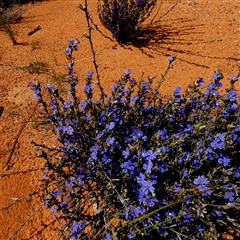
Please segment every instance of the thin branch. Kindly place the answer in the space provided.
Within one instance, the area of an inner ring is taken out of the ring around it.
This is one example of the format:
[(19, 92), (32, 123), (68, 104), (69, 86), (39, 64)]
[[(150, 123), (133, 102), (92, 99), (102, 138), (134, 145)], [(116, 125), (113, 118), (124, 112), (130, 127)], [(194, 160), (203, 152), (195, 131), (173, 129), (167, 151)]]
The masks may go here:
[[(12, 147), (9, 153), (7, 161), (5, 165), (5, 170), (9, 170), (10, 168), (13, 164), (11, 164), (11, 159), (13, 154), (19, 138), (21, 134), (26, 126), (26, 123), (22, 124), (16, 136), (15, 135), (15, 139)], [(35, 104), (35, 105), (32, 112), (28, 118), (27, 119), (27, 120), (31, 119), (37, 108), (38, 104)]]
[(23, 70), (23, 71), (27, 71), (28, 67), (20, 66), (18, 66), (10, 64), (0, 63), (0, 66), (12, 67), (13, 68)]
[(104, 37), (108, 39), (113, 42), (114, 40), (110, 37), (106, 35), (99, 29), (98, 25), (93, 22), (92, 18), (90, 18), (91, 23), (95, 26), (95, 29)]
[(0, 177), (5, 177), (10, 175), (14, 175), (17, 174), (30, 172), (35, 171), (44, 170), (44, 168), (34, 168), (32, 169), (26, 169), (21, 171), (11, 172), (3, 174), (0, 174)]
[(39, 25), (35, 28), (35, 29), (29, 32), (28, 35), (29, 36), (42, 29), (41, 28)]
[(9, 170), (12, 165), (11, 163), (11, 159), (13, 154), (19, 138), (21, 134), (26, 126), (26, 124), (22, 124), (22, 125), (19, 130), (16, 136), (15, 135), (15, 139), (11, 149), (9, 153), (7, 161), (5, 166), (5, 170)]
[(178, 235), (180, 235), (177, 237), (181, 239), (179, 236), (185, 237), (183, 238), (186, 239), (192, 240), (192, 238), (189, 238), (189, 237), (185, 235), (170, 228), (168, 228), (169, 230), (177, 234)]
[(157, 19), (159, 20), (154, 21), (154, 20), (157, 16), (159, 12), (161, 5), (159, 7), (157, 13), (151, 21), (147, 26), (146, 28), (148, 28), (152, 26), (152, 25), (157, 23), (161, 21), (160, 20), (164, 17), (176, 7), (178, 3), (179, 4), (181, 1), (182, 0), (177, 0), (176, 3), (163, 14)]
[(90, 23), (91, 16), (90, 15), (88, 9), (88, 4), (87, 0), (85, 0), (85, 6), (84, 6), (81, 4), (79, 4), (79, 8), (85, 12), (86, 18), (88, 29), (88, 34), (85, 33), (84, 35), (89, 41), (93, 58), (93, 62), (96, 73), (97, 79), (96, 85), (97, 84), (100, 90), (101, 94), (101, 101), (105, 102), (104, 101), (104, 95), (105, 97), (104, 91), (101, 85), (100, 81), (100, 77), (98, 69), (99, 65), (97, 64), (96, 57), (96, 53), (93, 46), (92, 37), (92, 31), (93, 29)]
[(34, 195), (40, 192), (39, 188), (38, 190), (36, 190), (29, 194), (21, 198), (18, 198), (14, 199), (14, 202), (5, 207), (0, 209), (0, 211), (7, 210), (12, 206), (15, 204), (16, 204), (21, 201), (27, 198), (29, 198)]
[(40, 210), (44, 205), (45, 204), (41, 204), (37, 209), (30, 214), (27, 218), (19, 227), (8, 239), (9, 240), (11, 240), (22, 228), (34, 215), (36, 213), (39, 211), (40, 211)]

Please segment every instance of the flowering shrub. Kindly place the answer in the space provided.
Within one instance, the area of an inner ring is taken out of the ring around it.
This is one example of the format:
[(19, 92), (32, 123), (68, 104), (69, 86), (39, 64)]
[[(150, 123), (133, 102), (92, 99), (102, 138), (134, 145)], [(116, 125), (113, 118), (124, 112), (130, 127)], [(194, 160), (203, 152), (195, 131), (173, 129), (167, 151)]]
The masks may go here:
[(103, 1), (98, 0), (98, 10), (100, 19), (104, 26), (112, 33), (114, 38), (120, 43), (124, 43), (130, 40), (135, 36), (136, 36), (141, 24), (149, 17), (153, 9), (156, 5), (157, 1), (155, 0), (101, 0)]
[(11, 6), (11, 5), (15, 6), (13, 5), (25, 3), (32, 1), (30, 2), (34, 3), (34, 0), (1, 0), (0, 4), (0, 8), (7, 8)]
[[(202, 86), (204, 80), (200, 78), (187, 88), (183, 94), (180, 87), (175, 88), (171, 97), (163, 100), (159, 91), (162, 78), (154, 88), (154, 79), (150, 78), (146, 81), (137, 82), (131, 75), (131, 69), (125, 70), (120, 78), (112, 88), (111, 94), (98, 99), (93, 89), (93, 80), (94, 72), (90, 71), (85, 75), (86, 83), (82, 89), (86, 96), (81, 102), (76, 95), (76, 87), (78, 80), (73, 71), (73, 52), (77, 50), (79, 43), (78, 39), (69, 41), (65, 52), (68, 59), (69, 90), (67, 99), (62, 98), (55, 86), (47, 84), (50, 99), (49, 103), (43, 99), (40, 82), (30, 84), (34, 92), (36, 100), (42, 105), (42, 109), (54, 125), (59, 146), (52, 147), (34, 143), (40, 149), (39, 153), (45, 160), (45, 171), (43, 175), (44, 203), (65, 225), (59, 232), (64, 239), (146, 239), (150, 238), (173, 239), (217, 239), (220, 232), (230, 227), (239, 233), (240, 200), (239, 196), (240, 188), (240, 114), (239, 95), (233, 88), (240, 74), (233, 75), (230, 79), (231, 87), (222, 95), (218, 94), (222, 84), (223, 74), (217, 70), (205, 90)], [(176, 57), (169, 57), (168, 71)]]

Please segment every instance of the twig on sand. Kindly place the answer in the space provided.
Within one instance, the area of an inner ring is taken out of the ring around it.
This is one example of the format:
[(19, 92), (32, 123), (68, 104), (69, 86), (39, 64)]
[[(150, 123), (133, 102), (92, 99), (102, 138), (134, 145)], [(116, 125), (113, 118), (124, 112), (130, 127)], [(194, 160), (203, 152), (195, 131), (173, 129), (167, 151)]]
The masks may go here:
[(41, 204), (37, 209), (30, 214), (27, 218), (19, 227), (8, 239), (9, 240), (11, 240), (22, 228), (32, 217), (33, 215), (39, 211), (40, 211), (41, 207), (42, 208), (44, 204)]
[(15, 138), (14, 142), (10, 151), (8, 157), (5, 167), (5, 170), (9, 170), (10, 168), (13, 164), (11, 163), (11, 159), (13, 154), (19, 138), (20, 136), (27, 124), (27, 123), (25, 122), (31, 118), (32, 118), (33, 114), (34, 114), (36, 109), (38, 105), (36, 104), (32, 112), (28, 118), (27, 117), (26, 121), (23, 121), (24, 122), (21, 126)]
[(8, 64), (0, 63), (0, 66), (4, 66), (11, 67), (17, 69), (24, 70), (22, 71), (27, 71), (28, 67), (18, 66), (10, 64)]
[(40, 190), (38, 189), (25, 196), (20, 198), (11, 198), (14, 199), (14, 202), (5, 207), (1, 208), (0, 211), (5, 211), (9, 209), (10, 207), (19, 202), (23, 200), (24, 199), (29, 198), (34, 195), (38, 193), (39, 193)]
[(35, 168), (31, 169), (27, 169), (19, 171), (11, 172), (3, 174), (0, 174), (0, 177), (5, 177), (11, 175), (20, 174), (21, 173), (25, 173), (29, 172), (36, 171), (44, 170), (44, 168)]
[(41, 28), (39, 25), (35, 28), (35, 29), (29, 32), (28, 35), (29, 36), (42, 29)]
[(8, 158), (5, 166), (5, 170), (9, 170), (12, 165), (11, 163), (11, 159), (13, 154), (19, 138), (21, 134), (26, 126), (26, 124), (22, 124), (22, 125), (17, 134), (15, 138), (14, 142), (10, 151), (8, 155)]

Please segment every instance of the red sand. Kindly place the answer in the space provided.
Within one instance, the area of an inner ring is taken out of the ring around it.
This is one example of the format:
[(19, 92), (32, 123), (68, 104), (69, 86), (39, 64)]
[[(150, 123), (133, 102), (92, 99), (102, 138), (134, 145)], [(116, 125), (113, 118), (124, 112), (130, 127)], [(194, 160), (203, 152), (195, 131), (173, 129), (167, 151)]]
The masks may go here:
[[(93, 35), (93, 39), (103, 86), (107, 92), (115, 81), (125, 69), (129, 68), (133, 70), (132, 76), (139, 78), (144, 70), (145, 77), (155, 75), (159, 80), (167, 65), (167, 56), (177, 54), (177, 59), (162, 86), (162, 94), (170, 94), (173, 88), (177, 86), (185, 87), (202, 76), (208, 82), (216, 69), (221, 69), (225, 77), (224, 84), (228, 87), (228, 79), (232, 74), (237, 73), (240, 61), (239, 42), (239, 23), (240, 17), (238, 0), (222, 0), (210, 1), (204, 0), (192, 1), (182, 0), (180, 4), (158, 24), (155, 26), (156, 34), (147, 44), (138, 43), (139, 46), (128, 45), (122, 46), (103, 37), (96, 31)], [(82, 35), (87, 29), (84, 14), (78, 7), (79, 0), (51, 0), (38, 3), (25, 5), (26, 11), (21, 22), (11, 25), (13, 30), (17, 31), (16, 39), (19, 44), (13, 46), (12, 42), (4, 32), (0, 30), (0, 63), (25, 67), (34, 61), (41, 61), (47, 63), (49, 71), (53, 70), (57, 72), (66, 73), (66, 61), (63, 51), (67, 46), (67, 40), (78, 37), (80, 41), (79, 51), (75, 53), (76, 65), (75, 69), (80, 80), (80, 87), (84, 82), (85, 71), (93, 70), (90, 50), (87, 40)], [(30, 74), (20, 69), (8, 66), (0, 66), (0, 107), (5, 108), (0, 118), (0, 154), (1, 174), (7, 174), (26, 169), (43, 167), (43, 160), (36, 157), (29, 140), (50, 142), (52, 134), (44, 125), (36, 126), (35, 120), (39, 117), (38, 110), (31, 90), (28, 86), (30, 81), (40, 80), (43, 86), (50, 80), (49, 74)], [(36, 171), (17, 174), (1, 175), (1, 188), (0, 209), (13, 202), (13, 198), (22, 198), (35, 190), (39, 185), (41, 177), (41, 171)], [(29, 198), (19, 202), (5, 211), (0, 211), (0, 240), (8, 239), (28, 217), (28, 216), (41, 205), (40, 197), (36, 194)], [(47, 209), (41, 208), (22, 228), (12, 239), (39, 239), (44, 240), (57, 239), (55, 229), (59, 224)], [(97, 13), (97, 0), (89, 2), (90, 13), (105, 35), (112, 36), (100, 23)], [(176, 1), (163, 1), (162, 13)], [(28, 33), (39, 25), (42, 29), (28, 37)], [(235, 239), (230, 235), (225, 233), (221, 238), (225, 239)], [(8, 171), (4, 168), (8, 162), (11, 166)], [(57, 84), (64, 92), (64, 84)], [(81, 98), (84, 96), (79, 93)]]

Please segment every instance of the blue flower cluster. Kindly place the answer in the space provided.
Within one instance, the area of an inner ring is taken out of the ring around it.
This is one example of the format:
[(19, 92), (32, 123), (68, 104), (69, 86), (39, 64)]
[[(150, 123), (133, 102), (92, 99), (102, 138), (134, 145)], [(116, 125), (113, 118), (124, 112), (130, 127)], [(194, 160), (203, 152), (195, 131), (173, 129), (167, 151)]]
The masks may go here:
[[(97, 99), (93, 89), (93, 72), (86, 72), (86, 84), (82, 89), (87, 98), (81, 101), (76, 96), (76, 86), (78, 82), (73, 70), (73, 52), (77, 50), (79, 40), (70, 40), (65, 51), (68, 60), (69, 90), (67, 99), (62, 98), (55, 86), (47, 85), (50, 97), (49, 103), (42, 98), (40, 83), (31, 84), (36, 100), (41, 103), (45, 112), (55, 127), (59, 146), (52, 149), (43, 145), (41, 146), (46, 165), (43, 181), (45, 188), (44, 204), (57, 216), (63, 219), (66, 224), (61, 233), (66, 235), (66, 239), (89, 239), (99, 236), (105, 239), (137, 239), (141, 236), (165, 239), (175, 239), (184, 238), (205, 239), (205, 237), (218, 236), (218, 230), (230, 226), (235, 229), (234, 223), (239, 222), (240, 162), (240, 114), (239, 95), (234, 89), (234, 85), (240, 75), (234, 75), (230, 78), (231, 86), (224, 95), (219, 93), (223, 76), (219, 70), (214, 73), (211, 83), (206, 86), (206, 91), (202, 85), (204, 81), (201, 77), (183, 92), (181, 87), (175, 88), (172, 96), (168, 99), (162, 98), (158, 88), (153, 88), (153, 80), (137, 82), (131, 75), (131, 69), (127, 69), (113, 87), (110, 96), (105, 95), (104, 101)], [(145, 1), (137, 1), (135, 6), (145, 6)], [(176, 57), (169, 57), (169, 69)]]

